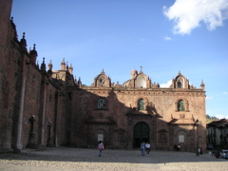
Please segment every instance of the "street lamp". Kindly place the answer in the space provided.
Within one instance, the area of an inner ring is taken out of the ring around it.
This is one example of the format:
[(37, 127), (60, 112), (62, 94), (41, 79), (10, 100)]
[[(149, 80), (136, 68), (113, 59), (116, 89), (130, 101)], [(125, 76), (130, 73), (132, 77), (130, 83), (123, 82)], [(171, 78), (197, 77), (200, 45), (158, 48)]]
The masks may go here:
[(196, 145), (197, 147), (196, 152), (196, 156), (199, 156), (199, 141), (198, 128), (199, 121), (198, 118), (195, 122), (196, 126)]

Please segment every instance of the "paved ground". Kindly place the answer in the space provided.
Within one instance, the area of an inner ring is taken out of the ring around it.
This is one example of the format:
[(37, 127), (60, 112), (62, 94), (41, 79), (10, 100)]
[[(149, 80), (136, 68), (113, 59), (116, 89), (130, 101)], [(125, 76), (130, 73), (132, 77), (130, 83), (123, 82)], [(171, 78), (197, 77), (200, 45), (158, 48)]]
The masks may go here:
[(140, 156), (140, 152), (137, 150), (105, 150), (102, 157), (98, 157), (98, 150), (94, 149), (68, 148), (61, 147), (60, 148), (56, 148), (41, 150), (37, 150), (27, 149), (23, 150), (21, 154), (5, 153), (0, 154), (0, 171), (70, 171), (141, 171), (164, 170), (168, 171), (170, 170), (174, 171), (183, 170), (189, 171), (190, 170), (213, 170), (220, 171), (228, 170), (228, 160), (222, 159), (217, 159), (213, 157), (209, 154), (205, 154), (197, 157), (194, 153), (182, 152), (152, 151), (149, 155), (145, 156)]

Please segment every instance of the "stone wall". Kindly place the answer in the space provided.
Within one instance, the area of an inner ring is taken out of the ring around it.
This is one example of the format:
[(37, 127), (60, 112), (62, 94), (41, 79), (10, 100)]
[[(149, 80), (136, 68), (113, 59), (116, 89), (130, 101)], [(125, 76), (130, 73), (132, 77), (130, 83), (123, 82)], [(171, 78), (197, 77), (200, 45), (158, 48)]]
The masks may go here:
[[(183, 151), (194, 151), (196, 148), (196, 127), (195, 122), (198, 118), (200, 124), (198, 132), (200, 137), (199, 144), (205, 150), (205, 129), (205, 92), (200, 89), (189, 90), (189, 89), (176, 90), (172, 88), (141, 89), (123, 88), (101, 88), (85, 87), (84, 90), (79, 89), (75, 89), (73, 95), (73, 103), (76, 104), (72, 106), (72, 129), (71, 144), (80, 147), (86, 146), (91, 147), (95, 147), (97, 143), (97, 134), (104, 134), (104, 143), (110, 148), (134, 148), (134, 128), (137, 123), (145, 123), (149, 126), (150, 134), (148, 141), (150, 142), (152, 148), (167, 150), (173, 150), (174, 146), (180, 142), (179, 138), (183, 138), (181, 145)], [(187, 109), (184, 111), (177, 111), (177, 101), (180, 99), (185, 99)], [(143, 110), (137, 110), (137, 101), (141, 98), (145, 99), (147, 107)], [(105, 109), (100, 109), (97, 108), (98, 99), (103, 98), (105, 99)]]
[(15, 45), (10, 41), (13, 39), (14, 35), (14, 30), (11, 23), (10, 19), (10, 15), (11, 11), (12, 1), (10, 0), (4, 1), (6, 0), (0, 0), (0, 9), (1, 7), (0, 14), (0, 31), (1, 29), (0, 36), (0, 91), (0, 118), (1, 116), (0, 125), (0, 150), (5, 149), (9, 149), (11, 148), (12, 138), (12, 119), (15, 101), (14, 100), (16, 92), (15, 91), (16, 85), (15, 78), (15, 74), (18, 68), (14, 68), (14, 64), (17, 63), (17, 58), (19, 58), (14, 52), (11, 48), (11, 47)]
[(69, 84), (74, 85), (74, 81), (73, 77), (68, 70), (61, 71), (61, 75), (66, 78), (61, 79), (51, 78), (52, 71), (47, 72), (45, 62), (44, 60), (40, 67), (36, 65), (36, 62), (37, 53), (34, 47), (33, 51), (28, 52), (26, 47), (27, 45), (24, 33), (20, 42), (17, 37), (16, 27), (12, 20), (10, 20), (10, 16), (12, 1), (1, 0), (0, 5), (1, 9), (0, 14), (0, 41), (0, 90), (0, 150), (14, 149), (17, 152), (26, 147), (35, 148), (42, 146), (61, 145), (66, 145), (68, 141), (67, 131), (68, 133), (70, 128), (66, 125), (69, 121), (69, 117), (67, 113), (67, 103), (69, 102), (66, 89), (69, 81)]

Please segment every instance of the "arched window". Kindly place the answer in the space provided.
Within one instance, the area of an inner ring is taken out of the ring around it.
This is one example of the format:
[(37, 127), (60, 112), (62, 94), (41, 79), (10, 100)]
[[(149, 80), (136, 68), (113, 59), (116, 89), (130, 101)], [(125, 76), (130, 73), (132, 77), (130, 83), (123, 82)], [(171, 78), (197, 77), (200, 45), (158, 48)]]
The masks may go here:
[(105, 107), (105, 100), (103, 99), (99, 99), (97, 104), (97, 108), (100, 109), (104, 109)]
[(177, 104), (177, 107), (178, 111), (185, 111), (184, 101), (183, 100), (179, 100)]
[(139, 99), (138, 102), (137, 106), (138, 110), (144, 110), (144, 104), (145, 104), (143, 99)]

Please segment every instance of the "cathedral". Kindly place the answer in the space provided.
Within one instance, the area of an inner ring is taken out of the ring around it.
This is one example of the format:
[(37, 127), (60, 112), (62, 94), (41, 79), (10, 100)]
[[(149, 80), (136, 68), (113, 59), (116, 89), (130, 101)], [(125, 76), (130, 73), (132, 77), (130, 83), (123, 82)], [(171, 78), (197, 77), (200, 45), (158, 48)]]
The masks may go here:
[(1, 9), (0, 14), (0, 86), (0, 151), (11, 150), (19, 153), (21, 149), (28, 148), (38, 148), (66, 146), (85, 148), (96, 148), (98, 141), (103, 141), (106, 147), (112, 149), (135, 149), (139, 148), (141, 142), (149, 142), (152, 150), (175, 150), (174, 146), (181, 145), (181, 151), (188, 151), (195, 152), (198, 147), (206, 150), (206, 135), (205, 86), (202, 81), (199, 88), (189, 84), (189, 80), (180, 72), (175, 76), (169, 88), (161, 88), (158, 83), (152, 83), (151, 78), (146, 75), (140, 67), (140, 71), (135, 70), (129, 71), (130, 79), (121, 84), (112, 82), (103, 69), (96, 77), (90, 87), (83, 85), (81, 79), (76, 80), (73, 75), (73, 67), (67, 65), (64, 59), (61, 63), (59, 70), (53, 70), (52, 62), (46, 64), (44, 57), (40, 66), (37, 62), (38, 53), (35, 44), (31, 50), (27, 50), (27, 42), (25, 32), (19, 41), (15, 25), (12, 18), (10, 19), (12, 0), (0, 0)]

